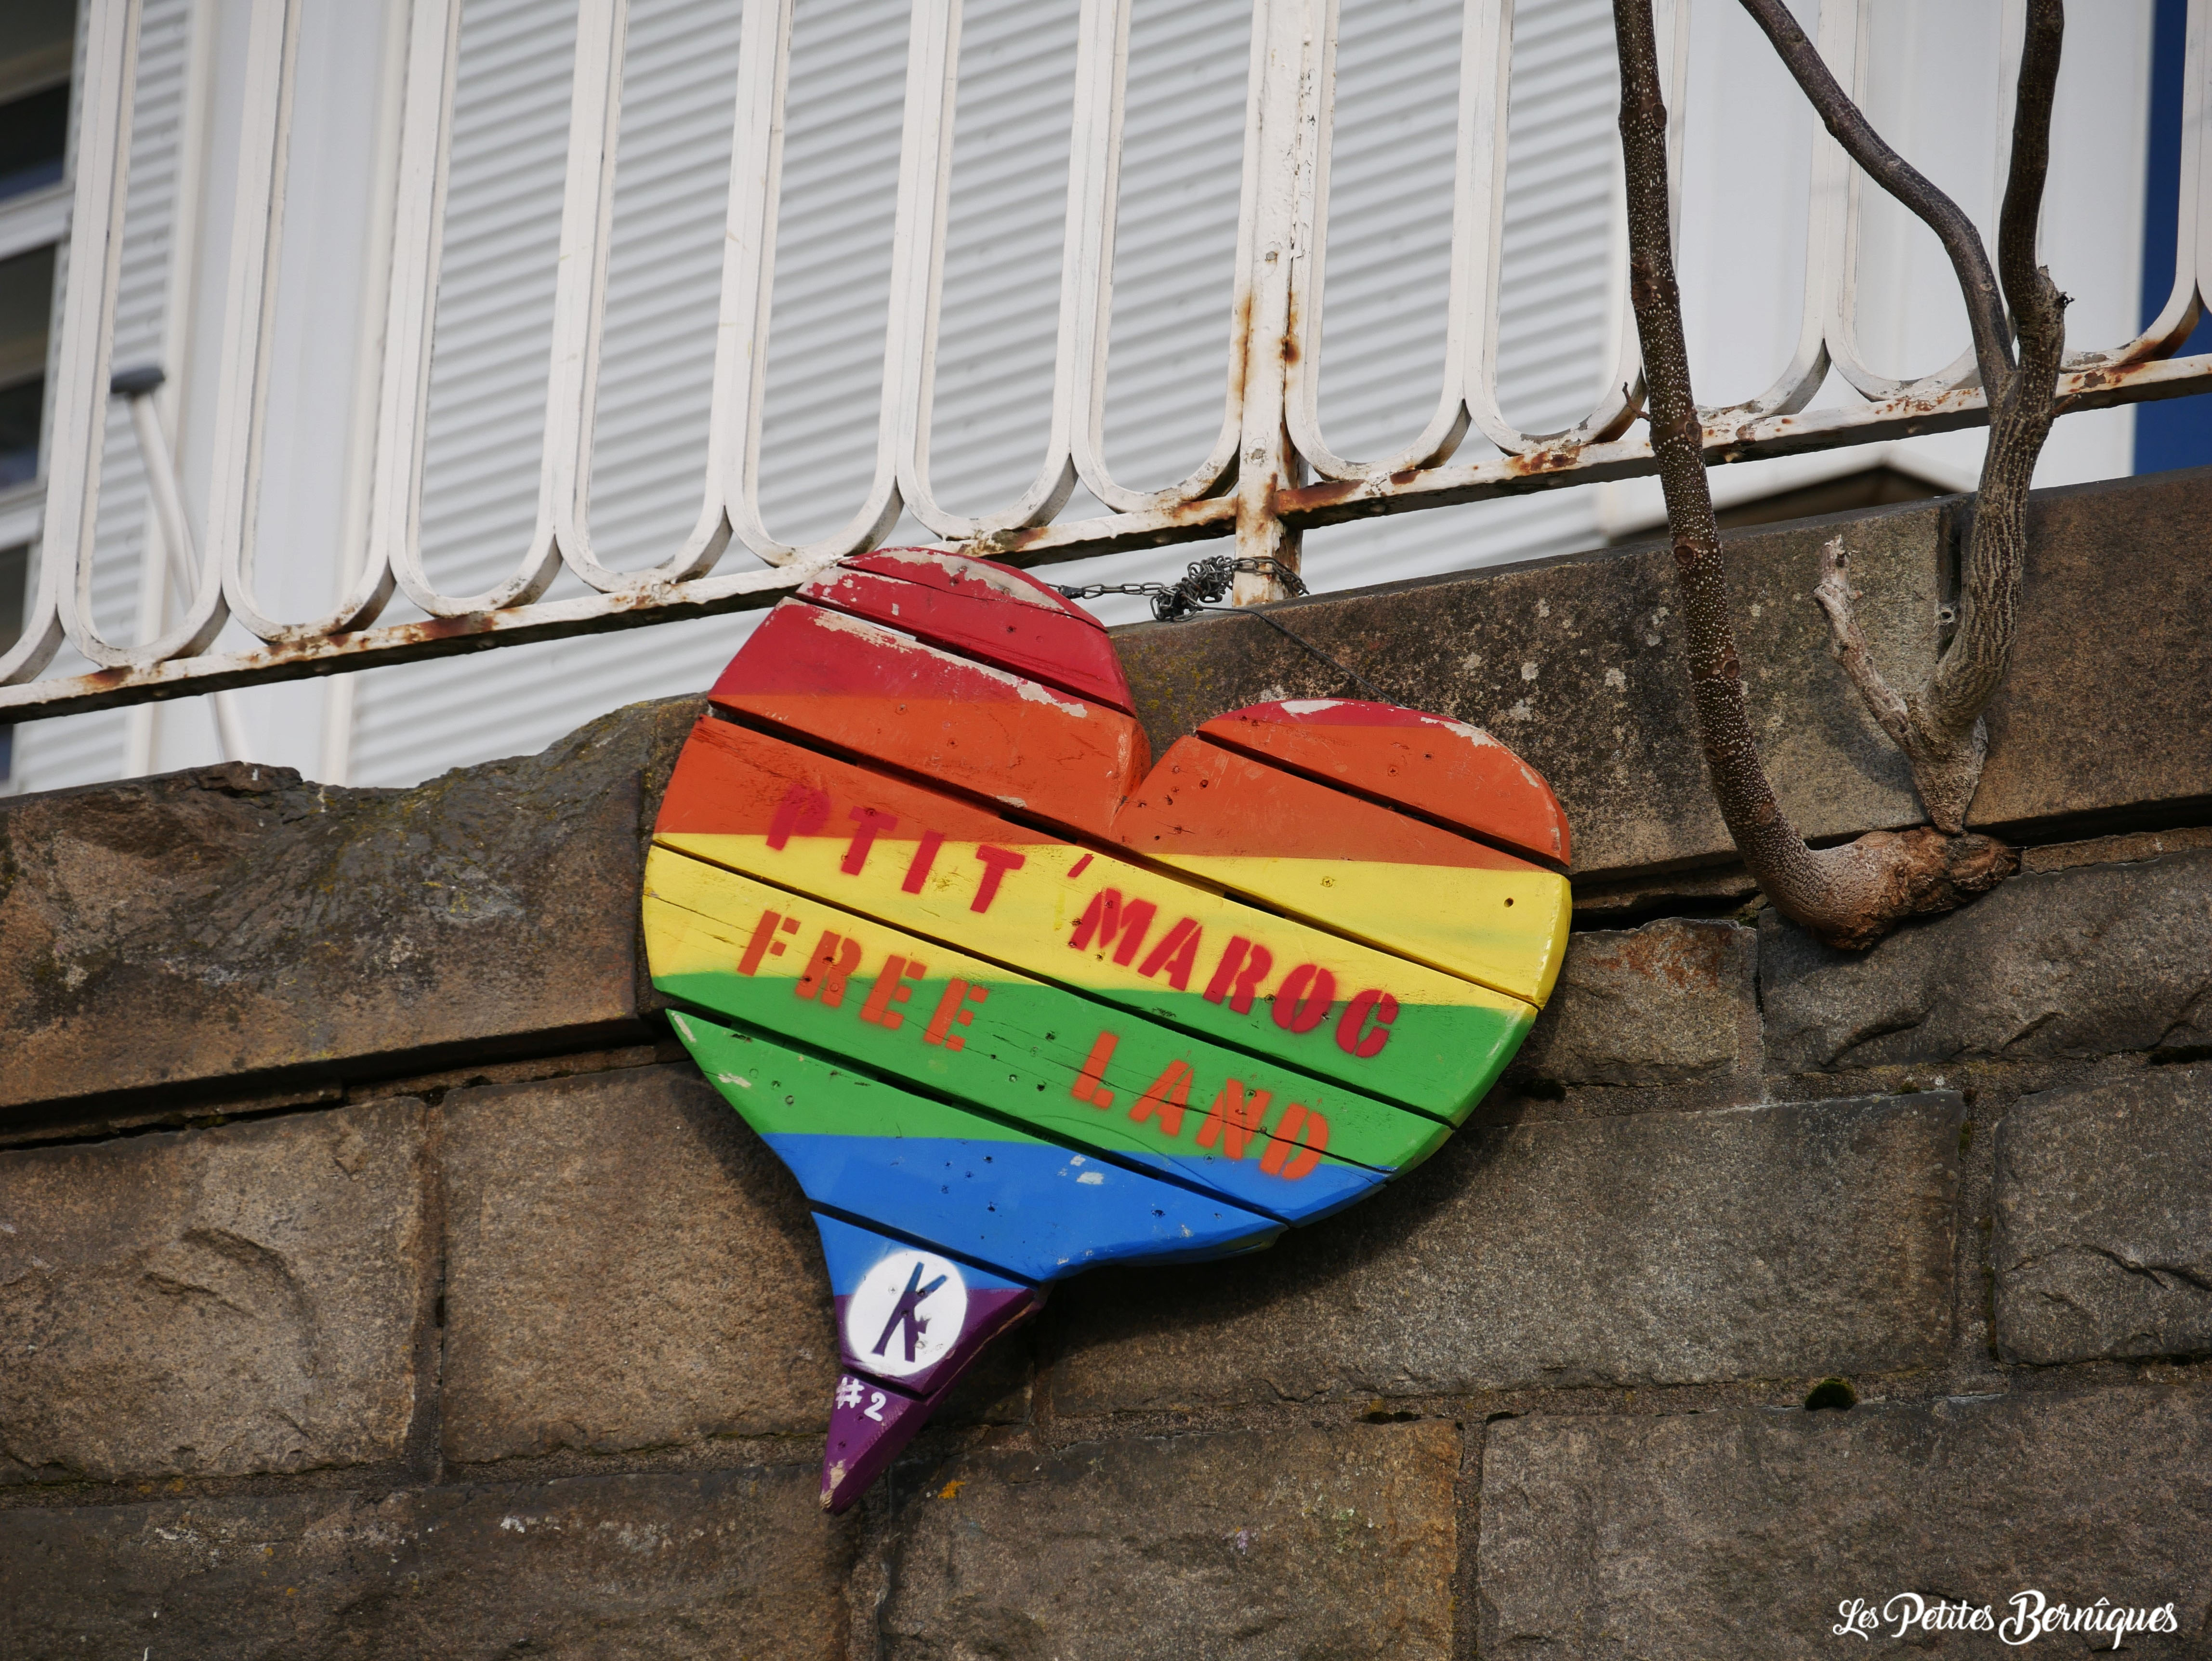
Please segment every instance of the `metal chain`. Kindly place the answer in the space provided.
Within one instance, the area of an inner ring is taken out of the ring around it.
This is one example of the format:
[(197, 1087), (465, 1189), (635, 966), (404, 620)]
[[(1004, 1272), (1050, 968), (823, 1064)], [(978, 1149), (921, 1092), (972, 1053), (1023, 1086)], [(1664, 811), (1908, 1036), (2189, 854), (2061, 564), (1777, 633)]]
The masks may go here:
[(1231, 591), (1237, 574), (1265, 574), (1282, 584), (1295, 597), (1303, 597), (1310, 592), (1299, 574), (1270, 556), (1241, 558), (1225, 555), (1210, 557), (1190, 563), (1185, 576), (1175, 583), (1147, 582), (1059, 587), (1059, 592), (1071, 599), (1086, 599), (1110, 594), (1150, 597), (1154, 618), (1161, 622), (1177, 621), (1204, 609), (1220, 609), (1218, 605)]
[(1057, 591), (1070, 599), (1084, 600), (1109, 594), (1149, 597), (1154, 619), (1164, 623), (1180, 621), (1204, 611), (1249, 616), (1268, 625), (1304, 651), (1331, 667), (1374, 702), (1397, 703), (1356, 672), (1284, 626), (1263, 610), (1222, 605), (1238, 574), (1263, 574), (1281, 583), (1295, 599), (1310, 593), (1299, 574), (1272, 557), (1239, 557), (1224, 555), (1210, 557), (1191, 563), (1184, 577), (1171, 584), (1157, 581), (1057, 587)]

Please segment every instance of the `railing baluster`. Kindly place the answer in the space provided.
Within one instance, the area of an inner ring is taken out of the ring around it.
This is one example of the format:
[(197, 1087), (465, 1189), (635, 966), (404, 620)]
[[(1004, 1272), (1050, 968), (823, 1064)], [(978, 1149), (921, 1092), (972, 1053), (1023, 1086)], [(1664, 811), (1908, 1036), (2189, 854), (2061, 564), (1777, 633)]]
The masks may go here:
[[(1294, 570), (1298, 563), (1297, 534), (1285, 525), (1275, 506), (1277, 492), (1301, 482), (1286, 424), (1286, 351), (1291, 338), (1292, 265), (1304, 253), (1298, 237), (1301, 199), (1310, 188), (1302, 174), (1316, 165), (1323, 92), (1321, 72), (1334, 17), (1329, 0), (1262, 0), (1255, 21), (1265, 53), (1260, 75), (1256, 184), (1249, 301), (1245, 309), (1242, 427), (1237, 491), (1236, 545), (1239, 558), (1271, 558)], [(1284, 585), (1261, 572), (1237, 576), (1232, 599), (1239, 605), (1283, 598)]]
[[(35, 682), (89, 608), (90, 566), (106, 425), (115, 296), (118, 283), (140, 9), (138, 0), (86, 0), (82, 60), (71, 145), (74, 184), (71, 230), (57, 347), (52, 356), (46, 496), (37, 551), (37, 581), (27, 598), (23, 627), (16, 641), (0, 653), (0, 688)], [(35, 684), (17, 697), (37, 694)]]
[[(1241, 155), (1237, 235), (1231, 264), (1231, 301), (1226, 322), (1230, 337), (1223, 419), (1210, 451), (1193, 472), (1174, 484), (1152, 490), (1133, 490), (1114, 481), (1103, 452), (1107, 350), (1111, 327), (1111, 291), (1115, 221), (1105, 226), (1105, 288), (1101, 293), (1094, 404), (1077, 435), (1074, 451), (1081, 478), (1101, 502), (1124, 517), (1169, 513), (1206, 498), (1217, 490), (1236, 461), (1241, 440), (1244, 356), (1248, 344), (1252, 256), (1258, 176), (1260, 89), (1266, 58), (1265, 14), (1267, 0), (1255, 0), (1249, 45), (1245, 130)], [(1117, 84), (1115, 169), (1118, 176), (1120, 100), (1126, 95), (1126, 84)], [(1118, 219), (1118, 201), (1111, 204)]]
[[(392, 563), (398, 584), (413, 603), (434, 618), (470, 617), (529, 605), (540, 598), (562, 569), (553, 508), (558, 456), (564, 439), (573, 446), (577, 425), (582, 419), (580, 383), (590, 375), (589, 313), (562, 313), (556, 301), (537, 520), (517, 567), (505, 581), (473, 596), (450, 596), (439, 590), (422, 568), (419, 534), (421, 430), (425, 422), (442, 225), (438, 225), (426, 247), (418, 235), (409, 248), (408, 260), (420, 259), (422, 379), (419, 400), (411, 414), (416, 456), (408, 506), (408, 535), (393, 545)], [(442, 64), (428, 60), (428, 43), (419, 28), (410, 66), (409, 119), (415, 117), (414, 83), (418, 69), (441, 90), (437, 123), (441, 140), (434, 179), (414, 181), (414, 187), (431, 186), (434, 217), (442, 221), (450, 145), (452, 92), (458, 61), (459, 0), (415, 0), (433, 22), (447, 24)], [(578, 0), (580, 10), (571, 88), (570, 172), (572, 184), (580, 149), (595, 156), (604, 133), (592, 128), (592, 116), (603, 108), (605, 64), (592, 61), (586, 16), (602, 11), (612, 0)], [(561, 244), (565, 265), (559, 287), (574, 280), (567, 267), (572, 250), (588, 255), (595, 245), (590, 227), (574, 223), (573, 190), (565, 203)]]
[(27, 679), (52, 659), (56, 621), (83, 656), (105, 667), (133, 666), (131, 648), (115, 648), (100, 637), (92, 614), (93, 563), (131, 133), (141, 9), (138, 0), (90, 0), (86, 24), (85, 83), (79, 92), (74, 160), (76, 186), (59, 346), (54, 356), (47, 496), (41, 540), (40, 589), (22, 641), (0, 661), (0, 679)]
[(2204, 143), (2208, 115), (2207, 76), (2211, 72), (2212, 0), (2189, 0), (2185, 42), (2174, 271), (2172, 288), (2158, 314), (2137, 336), (2122, 345), (2103, 350), (2069, 351), (2064, 362), (2069, 369), (2118, 366), (2166, 358), (2186, 341), (2203, 313), (2204, 293), (2212, 292), (2212, 170), (2205, 167)]
[[(231, 263), (208, 523), (208, 558), (217, 569), (227, 611), (252, 634), (271, 643), (307, 643), (370, 624), (388, 602), (394, 586), (389, 566), (380, 562), (356, 575), (335, 611), (313, 621), (286, 624), (261, 611), (252, 588), (267, 383), (283, 241), (298, 36), (301, 22), (300, 0), (258, 0), (252, 23)], [(181, 508), (172, 508), (162, 520), (181, 520)], [(161, 465), (149, 451), (149, 467)], [(165, 488), (155, 480), (157, 501)]]
[(1482, 69), (1490, 59), (1486, 44), (1497, 33), (1498, 11), (1506, 0), (1470, 0), (1462, 28), (1462, 67), (1442, 385), (1437, 406), (1416, 439), (1382, 457), (1359, 462), (1335, 453), (1322, 433), (1318, 407), (1324, 334), (1325, 271), (1334, 98), (1334, 6), (1328, 36), (1333, 46), (1321, 66), (1316, 160), (1300, 206), (1300, 236), (1305, 252), (1294, 266), (1294, 312), (1297, 349), (1287, 368), (1287, 417), (1291, 438), (1303, 460), (1325, 478), (1352, 479), (1437, 465), (1454, 453), (1470, 424), (1465, 376), (1466, 342), (1474, 307), (1476, 225), (1485, 209), (1476, 158), (1483, 145), (1479, 135), (1486, 117)]
[(460, 0), (412, 0), (394, 204), (392, 253), (369, 508), (367, 569), (387, 569), (418, 605), (437, 598), (420, 564), (420, 502), (436, 295), (441, 263), (453, 93), (458, 56)]
[[(1808, 167), (1806, 265), (1802, 292), (1798, 338), (1788, 365), (1768, 388), (1752, 399), (1728, 406), (1699, 410), (1707, 426), (1738, 426), (1775, 415), (1793, 414), (1806, 407), (1817, 394), (1831, 367), (1826, 344), (1829, 320), (1836, 310), (1840, 281), (1839, 254), (1847, 245), (1848, 159), (1839, 144), (1815, 123)], [(1846, 61), (1856, 38), (1856, 15), (1840, 0), (1829, 0), (1820, 7), (1817, 45), (1832, 67)]]
[[(1836, 309), (1826, 335), (1832, 368), (1857, 392), (1870, 401), (1923, 399), (1975, 383), (1978, 372), (1971, 344), (1945, 367), (1921, 377), (1900, 379), (1879, 373), (1866, 363), (1856, 340), (1857, 282), (1861, 220), (1868, 188), (1860, 169), (1847, 161), (1848, 190), (1844, 243), (1840, 260)], [(1856, 12), (1849, 34), (1839, 27), (1832, 38), (1824, 28), (1820, 45), (1827, 57), (1832, 39), (1838, 53), (1848, 45), (1847, 60), (1828, 59), (1838, 82), (1850, 87), (1853, 99), (1865, 107), (1871, 67), (1869, 41), (1872, 20), (1872, 0), (1823, 0), (1824, 16), (1828, 5), (1852, 4)]]
[[(561, 557), (586, 583), (605, 593), (653, 593), (710, 569), (728, 540), (727, 521), (713, 469), (702, 483), (702, 504), (691, 532), (676, 554), (645, 569), (625, 573), (608, 569), (595, 557), (589, 532), (589, 502), (597, 394), (602, 362), (629, 0), (580, 0), (569, 152), (564, 191), (562, 264), (556, 284), (554, 350), (543, 470), (544, 511), (550, 514)], [(710, 417), (709, 454), (715, 453)]]
[(902, 495), (915, 518), (942, 538), (966, 540), (1049, 522), (1073, 494), (1078, 476), (1072, 447), (1079, 407), (1087, 405), (1091, 371), (1100, 354), (1094, 339), (1103, 250), (1098, 228), (1110, 210), (1101, 200), (1114, 175), (1103, 151), (1119, 143), (1118, 65), (1126, 57), (1126, 10), (1114, 0), (1085, 0), (1079, 21), (1050, 423), (1044, 458), (1031, 482), (1012, 503), (987, 514), (966, 516), (946, 509), (936, 500), (928, 465), (936, 335), (942, 296), (942, 276), (957, 82), (957, 5), (955, 2), (935, 137), (940, 155), (936, 210), (928, 231), (931, 243), (926, 363), (903, 435), (900, 474)]
[[(759, 465), (793, 19), (793, 0), (747, 0), (740, 42), (738, 128), (730, 206), (731, 263), (726, 264), (722, 328), (751, 327), (744, 344), (748, 370), (741, 385), (734, 370), (717, 385), (744, 400), (726, 437), (743, 445), (742, 458), (725, 487), (727, 511), (737, 537), (764, 561), (802, 570), (875, 545), (896, 520), (902, 508), (897, 484), (897, 341), (901, 327), (896, 246), (882, 395), (876, 426), (876, 461), (868, 490), (858, 510), (832, 534), (806, 544), (784, 544), (768, 530), (761, 515)], [(715, 598), (754, 591), (758, 573), (708, 579), (698, 587)], [(909, 27), (923, 27), (919, 15)]]

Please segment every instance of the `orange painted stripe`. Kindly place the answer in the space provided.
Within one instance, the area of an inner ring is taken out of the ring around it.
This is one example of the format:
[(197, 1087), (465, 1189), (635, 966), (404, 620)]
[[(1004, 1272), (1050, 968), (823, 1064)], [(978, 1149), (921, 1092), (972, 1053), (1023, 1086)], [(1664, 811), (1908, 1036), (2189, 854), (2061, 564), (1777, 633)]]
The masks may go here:
[(1240, 754), (1187, 737), (1175, 744), (1114, 820), (1112, 835), (1126, 848), (1159, 858), (1261, 858), (1519, 872), (1534, 869), (1526, 861), (1475, 841)]
[(1349, 700), (1294, 700), (1253, 706), (1217, 717), (1198, 728), (1201, 737), (1350, 790), (1403, 806), (1562, 867), (1571, 861), (1571, 841), (1565, 814), (1543, 777), (1488, 734), (1464, 723), (1382, 703)]
[[(794, 837), (854, 837), (862, 830), (857, 823), (830, 823), (826, 806), (817, 813), (808, 793), (817, 774), (850, 782), (858, 770), (811, 755), (781, 739), (708, 716), (698, 721), (680, 756), (655, 823), (656, 834), (760, 836), (780, 846)], [(915, 838), (926, 829), (937, 833), (939, 842), (1021, 845), (1060, 840), (957, 800), (880, 774), (868, 773), (866, 800), (899, 824), (875, 833)]]

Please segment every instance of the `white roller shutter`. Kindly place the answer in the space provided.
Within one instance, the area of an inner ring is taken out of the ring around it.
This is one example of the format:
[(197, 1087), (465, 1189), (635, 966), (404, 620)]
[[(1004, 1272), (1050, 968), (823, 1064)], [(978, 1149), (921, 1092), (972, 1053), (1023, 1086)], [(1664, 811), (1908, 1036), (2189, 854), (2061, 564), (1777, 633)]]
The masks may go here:
[[(423, 519), (430, 569), (450, 593), (484, 588), (512, 569), (533, 519), (573, 27), (549, 0), (471, 0), (465, 8)], [(621, 563), (661, 558), (690, 526), (698, 498), (738, 29), (727, 0), (633, 0), (617, 172), (616, 235), (593, 490), (594, 538)], [(787, 538), (823, 534), (854, 511), (872, 468), (907, 32), (904, 0), (819, 0), (798, 6), (763, 460), (766, 518)], [(932, 459), (941, 500), (972, 510), (1015, 492), (1035, 469), (1048, 413), (1075, 39), (1073, 0), (971, 0), (966, 8)], [(1248, 0), (1139, 0), (1134, 13), (1109, 404), (1109, 455), (1134, 484), (1167, 484), (1204, 458), (1221, 420), (1251, 8)], [(1435, 395), (1447, 252), (1460, 9), (1402, 0), (1345, 9), (1323, 412), (1349, 447), (1418, 430)], [(1524, 0), (1521, 8), (1505, 285), (1506, 407), (1529, 423), (1571, 421), (1593, 393), (1607, 337), (1602, 303), (1613, 199), (1611, 30), (1603, 0)], [(702, 687), (744, 636), (744, 620), (729, 618), (374, 672), (363, 678), (354, 780), (388, 785), (542, 744), (622, 702)], [(1586, 492), (1339, 527), (1308, 538), (1317, 587), (1382, 581), (1586, 543), (1593, 532)], [(1171, 573), (1205, 549), (1184, 548), (1066, 567), (1066, 581)], [(1565, 380), (1553, 367), (1563, 356), (1589, 368)], [(893, 539), (929, 540), (909, 518)], [(1099, 511), (1081, 492), (1068, 514)]]

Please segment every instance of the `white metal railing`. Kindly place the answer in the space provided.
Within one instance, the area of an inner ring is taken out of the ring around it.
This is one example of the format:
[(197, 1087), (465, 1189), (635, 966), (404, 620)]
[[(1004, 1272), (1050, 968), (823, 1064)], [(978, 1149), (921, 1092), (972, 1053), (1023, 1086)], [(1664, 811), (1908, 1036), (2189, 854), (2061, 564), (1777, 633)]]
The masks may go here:
[[(301, 0), (253, 0), (204, 535), (178, 587), (182, 618), (152, 639), (110, 640), (93, 618), (94, 557), (141, 0), (87, 0), (66, 280), (52, 373), (48, 484), (38, 581), (18, 642), (0, 659), (0, 717), (57, 714), (763, 605), (835, 557), (872, 545), (905, 510), (943, 541), (1026, 564), (1215, 537), (1292, 562), (1303, 527), (1650, 472), (1632, 328), (1605, 394), (1565, 432), (1523, 433), (1498, 407), (1498, 298), (1512, 22), (1511, 0), (1465, 0), (1444, 390), (1419, 437), (1389, 456), (1340, 455), (1324, 432), (1317, 400), (1336, 28), (1335, 0), (1255, 0), (1227, 399), (1219, 434), (1200, 467), (1166, 490), (1133, 490), (1112, 477), (1102, 442), (1130, 0), (1082, 0), (1050, 432), (1043, 465), (1014, 500), (979, 516), (949, 511), (932, 490), (933, 360), (946, 233), (961, 0), (913, 0), (884, 382), (871, 481), (860, 508), (834, 535), (799, 545), (779, 541), (763, 522), (758, 464), (793, 0), (744, 0), (706, 474), (690, 534), (648, 569), (613, 570), (595, 557), (587, 505), (628, 0), (580, 0), (537, 526), (504, 581), (471, 596), (443, 593), (424, 570), (417, 529), (461, 0), (412, 0), (363, 562), (338, 607), (307, 624), (270, 616), (254, 587), (254, 522)], [(1705, 413), (1708, 453), (1724, 462), (1893, 439), (1984, 420), (1971, 352), (1932, 375), (1902, 382), (1870, 369), (1855, 346), (1858, 175), (1826, 135), (1815, 138), (1799, 341), (1785, 373), (1755, 399)], [(2069, 355), (2060, 392), (2073, 410), (2177, 394), (2212, 386), (2212, 357), (2174, 358), (2212, 285), (2212, 185), (2199, 156), (2212, 0), (2190, 0), (2176, 277), (2162, 314), (2134, 340)], [(1845, 84), (1863, 84), (1867, 0), (1826, 0), (1819, 45)], [(1661, 0), (1678, 138), (1687, 80), (1687, 0)], [(1056, 520), (1079, 481), (1110, 513), (1068, 523)], [(97, 672), (40, 679), (66, 640)], [(210, 651), (232, 620), (263, 642), (244, 654)], [(1809, 408), (1832, 368), (1860, 401)], [(592, 591), (580, 599), (542, 599), (563, 569)], [(378, 626), (397, 592), (428, 619)], [(1471, 430), (1498, 453), (1454, 461)], [(1268, 599), (1264, 579), (1249, 579), (1240, 599)]]

